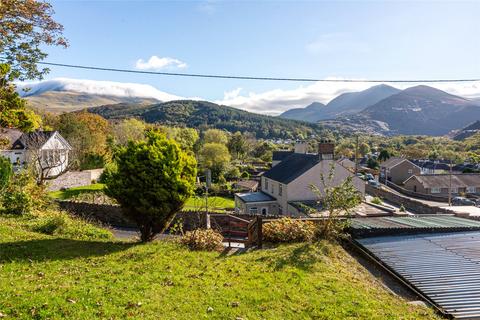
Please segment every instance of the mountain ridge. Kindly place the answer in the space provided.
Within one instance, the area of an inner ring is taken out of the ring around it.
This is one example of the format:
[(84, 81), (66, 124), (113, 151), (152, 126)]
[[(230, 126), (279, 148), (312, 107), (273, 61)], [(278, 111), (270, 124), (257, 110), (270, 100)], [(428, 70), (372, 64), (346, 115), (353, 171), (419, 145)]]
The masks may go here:
[(315, 109), (317, 112), (307, 109), (312, 105), (302, 108), (290, 109), (280, 115), (280, 117), (287, 118), (292, 118), (292, 109), (295, 119), (312, 122), (316, 122), (321, 120), (334, 119), (343, 115), (356, 113), (379, 101), (400, 91), (399, 89), (383, 84), (373, 86), (365, 90), (356, 92), (349, 92), (343, 93), (333, 99), (322, 108)]

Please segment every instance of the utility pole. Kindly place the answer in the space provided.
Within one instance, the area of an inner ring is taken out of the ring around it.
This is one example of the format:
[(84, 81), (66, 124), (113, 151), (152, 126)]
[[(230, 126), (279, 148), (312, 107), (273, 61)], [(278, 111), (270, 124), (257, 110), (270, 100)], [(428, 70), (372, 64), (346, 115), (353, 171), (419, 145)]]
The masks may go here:
[(356, 135), (355, 153), (355, 174), (359, 173), (358, 172), (358, 151), (359, 141), (359, 137), (360, 136)]
[(205, 205), (206, 212), (205, 210), (206, 218), (206, 228), (209, 229), (211, 228), (211, 224), (210, 217), (208, 210), (208, 192), (209, 188), (211, 185), (211, 170), (209, 169), (208, 168), (205, 172), (206, 180)]
[(450, 207), (452, 204), (452, 161), (450, 158), (449, 173), (449, 194), (448, 201)]

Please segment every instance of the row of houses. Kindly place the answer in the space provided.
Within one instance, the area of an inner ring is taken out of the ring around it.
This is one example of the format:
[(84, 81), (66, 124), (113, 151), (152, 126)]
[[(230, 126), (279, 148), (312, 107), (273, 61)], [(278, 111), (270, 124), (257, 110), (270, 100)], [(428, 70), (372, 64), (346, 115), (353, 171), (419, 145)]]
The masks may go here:
[(390, 158), (381, 164), (380, 169), (380, 180), (389, 182), (402, 187), (409, 191), (427, 195), (447, 197), (450, 193), (454, 196), (461, 195), (472, 195), (480, 193), (480, 174), (472, 173), (459, 173), (458, 171), (450, 170), (450, 167), (444, 171), (449, 173), (436, 174), (423, 170), (421, 166), (414, 162), (404, 158)]
[[(324, 185), (322, 181), (322, 175), (330, 186), (338, 185), (350, 176), (359, 193), (365, 194), (365, 182), (357, 177), (347, 168), (334, 159), (334, 143), (330, 141), (321, 141), (318, 146), (318, 153), (307, 153), (307, 142), (297, 142), (293, 151), (278, 151), (273, 154), (272, 168), (264, 173), (261, 178), (260, 191), (235, 194), (235, 209), (237, 214), (252, 214), (298, 216), (303, 215), (304, 208), (309, 207), (318, 210), (318, 195), (310, 187), (315, 186), (322, 192)], [(333, 169), (334, 174), (331, 180), (326, 179)]]

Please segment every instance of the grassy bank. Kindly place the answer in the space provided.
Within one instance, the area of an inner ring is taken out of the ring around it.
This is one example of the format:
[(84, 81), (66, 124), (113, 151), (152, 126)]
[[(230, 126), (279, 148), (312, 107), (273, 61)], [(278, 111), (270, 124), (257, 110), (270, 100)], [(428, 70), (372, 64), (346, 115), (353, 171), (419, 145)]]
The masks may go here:
[(435, 317), (430, 309), (411, 305), (387, 292), (382, 286), (339, 246), (326, 243), (288, 245), (226, 257), (218, 253), (192, 252), (174, 243), (158, 242), (144, 245), (106, 240), (75, 240), (70, 238), (50, 236), (29, 231), (19, 219), (0, 217), (0, 312), (12, 319), (217, 319), (319, 319), (431, 319)]

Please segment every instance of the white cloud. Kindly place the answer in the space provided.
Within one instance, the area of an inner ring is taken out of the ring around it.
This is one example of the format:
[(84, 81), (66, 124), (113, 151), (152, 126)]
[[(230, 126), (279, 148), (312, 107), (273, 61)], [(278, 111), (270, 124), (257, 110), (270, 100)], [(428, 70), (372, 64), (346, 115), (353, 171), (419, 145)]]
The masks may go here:
[(140, 70), (160, 70), (166, 68), (186, 68), (187, 64), (184, 62), (174, 58), (168, 57), (159, 57), (154, 55), (149, 58), (147, 62), (142, 59), (138, 59), (136, 62), (135, 67)]
[[(378, 84), (356, 82), (352, 83), (336, 82), (316, 82), (310, 85), (302, 86), (289, 90), (277, 89), (271, 90), (260, 93), (250, 92), (240, 95), (240, 90), (237, 89), (225, 92), (223, 100), (217, 100), (216, 103), (227, 105), (253, 112), (273, 115), (277, 115), (289, 109), (304, 107), (313, 102), (318, 101), (326, 104), (331, 100), (342, 93), (349, 92), (361, 91)], [(444, 83), (426, 84), (455, 95), (457, 95), (471, 99), (480, 98), (480, 82), (473, 82), (469, 83)], [(417, 85), (413, 84), (384, 83), (402, 89)]]
[(306, 51), (312, 54), (321, 54), (326, 53), (330, 54), (338, 52), (357, 53), (367, 53), (371, 51), (370, 47), (367, 43), (351, 37), (348, 33), (330, 33), (321, 35), (317, 38), (311, 42), (306, 45)]
[[(257, 113), (277, 115), (289, 109), (303, 107), (315, 101), (326, 103), (342, 93), (365, 90), (375, 84), (369, 83), (316, 82), (309, 85), (302, 85), (292, 89), (275, 89), (263, 92), (246, 92), (241, 88), (237, 88), (224, 92), (223, 99), (214, 102)], [(56, 78), (51, 80), (26, 83), (17, 83), (18, 91), (24, 95), (36, 95), (48, 91), (69, 91), (92, 94), (109, 95), (125, 97), (138, 97), (153, 98), (162, 101), (168, 101), (181, 99), (202, 100), (199, 96), (187, 98), (163, 92), (150, 85), (134, 83), (125, 83), (109, 81), (101, 81), (64, 78)], [(457, 83), (440, 83), (426, 84), (452, 94), (472, 99), (480, 98), (480, 81), (475, 82)], [(413, 86), (417, 84), (398, 84), (384, 83), (402, 89)], [(29, 92), (22, 92), (22, 88), (30, 88)], [(330, 80), (339, 78), (326, 78)]]
[(237, 88), (229, 91), (225, 91), (224, 94), (224, 100), (230, 100), (235, 98), (238, 97), (242, 89), (243, 88)]
[[(18, 83), (17, 87), (21, 95), (36, 95), (48, 91), (70, 91), (82, 93), (104, 95), (108, 95), (124, 97), (132, 97), (153, 98), (162, 101), (168, 101), (181, 99), (185, 98), (161, 91), (150, 85), (134, 83), (125, 83), (109, 81), (103, 81), (63, 78), (54, 78), (56, 79), (25, 83)], [(23, 91), (24, 88), (28, 88), (28, 91)]]

